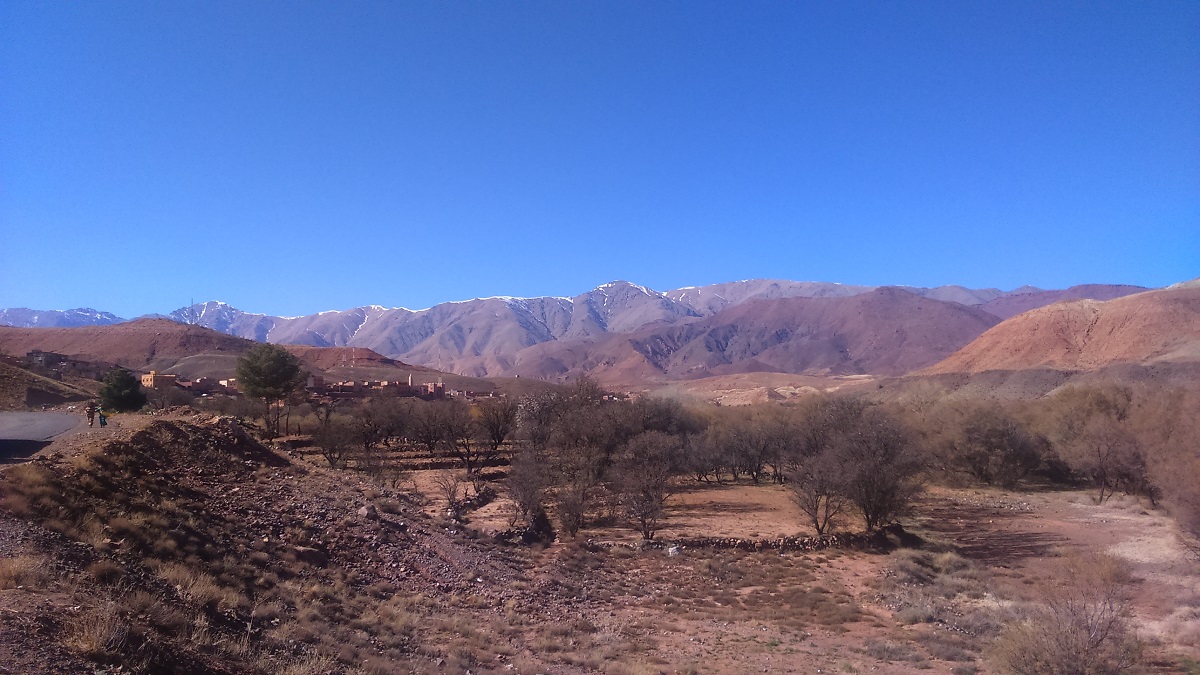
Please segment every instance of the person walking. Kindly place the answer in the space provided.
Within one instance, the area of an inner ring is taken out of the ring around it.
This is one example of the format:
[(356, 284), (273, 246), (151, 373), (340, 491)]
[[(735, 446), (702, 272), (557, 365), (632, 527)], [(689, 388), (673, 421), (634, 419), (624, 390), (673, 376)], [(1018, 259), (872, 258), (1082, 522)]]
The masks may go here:
[(107, 418), (102, 409), (98, 408), (96, 412), (99, 420), (100, 427), (102, 428), (106, 427), (107, 423)]
[(92, 427), (94, 423), (97, 411), (97, 405), (93, 402), (89, 402), (85, 408), (85, 414), (88, 421), (88, 426)]

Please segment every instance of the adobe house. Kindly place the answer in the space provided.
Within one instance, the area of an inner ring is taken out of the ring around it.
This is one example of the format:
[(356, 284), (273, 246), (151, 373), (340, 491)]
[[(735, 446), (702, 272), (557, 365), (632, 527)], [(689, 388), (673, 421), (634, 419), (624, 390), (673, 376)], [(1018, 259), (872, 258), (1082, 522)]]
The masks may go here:
[(35, 349), (27, 353), (26, 359), (29, 363), (44, 367), (51, 367), (68, 361), (68, 357), (61, 354)]
[(161, 374), (153, 370), (141, 376), (141, 383), (144, 388), (159, 390), (167, 388), (175, 385), (177, 380), (177, 375), (171, 374)]

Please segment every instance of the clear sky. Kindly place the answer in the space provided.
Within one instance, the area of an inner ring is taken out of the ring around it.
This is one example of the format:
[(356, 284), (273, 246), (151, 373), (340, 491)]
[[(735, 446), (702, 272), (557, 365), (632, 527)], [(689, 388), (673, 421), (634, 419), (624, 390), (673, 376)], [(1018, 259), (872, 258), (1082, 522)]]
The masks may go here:
[(1063, 287), (1092, 282), (1159, 286), (1200, 276), (1200, 2), (620, 2), (35, 2), (0, 2), (0, 306), (57, 309), (88, 306), (129, 317), (216, 298), (248, 311), (290, 315), (373, 304), (418, 308), (478, 296), (574, 295), (616, 278), (660, 290), (754, 277), (870, 284)]

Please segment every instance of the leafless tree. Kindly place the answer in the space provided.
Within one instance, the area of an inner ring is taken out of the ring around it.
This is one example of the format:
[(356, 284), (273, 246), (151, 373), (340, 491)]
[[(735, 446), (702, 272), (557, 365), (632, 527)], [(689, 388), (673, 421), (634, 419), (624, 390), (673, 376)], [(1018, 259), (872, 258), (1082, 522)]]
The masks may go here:
[(977, 480), (986, 484), (996, 484), (1010, 488), (1036, 468), (1041, 465), (1046, 443), (1044, 439), (1034, 436), (1013, 418), (994, 407), (975, 406), (963, 413), (964, 418), (948, 440), (950, 462), (959, 467)]
[(473, 484), (477, 494), (483, 485), (481, 471), (484, 459), (488, 456), (487, 445), (476, 441), (476, 428), (468, 405), (459, 401), (444, 401), (433, 405), (440, 409), (438, 416), (443, 426), (443, 442), (448, 452), (462, 462), (466, 477)]
[(695, 476), (696, 480), (705, 482), (714, 481), (720, 483), (723, 479), (723, 474), (726, 469), (725, 459), (726, 455), (720, 442), (715, 438), (719, 432), (717, 426), (711, 426), (706, 432), (695, 439), (690, 445), (686, 461), (688, 470)]
[(607, 425), (608, 420), (599, 405), (575, 408), (566, 413), (555, 426), (550, 442), (552, 450), (548, 455), (552, 464), (555, 481), (558, 486), (556, 495), (559, 518), (563, 529), (574, 537), (583, 524), (595, 490), (600, 485), (605, 467), (606, 449), (612, 434)]
[(566, 409), (566, 399), (555, 391), (547, 390), (523, 397), (518, 404), (517, 419), (517, 434), (531, 446), (540, 452), (547, 448), (557, 423)]
[(480, 438), (480, 445), (482, 449), (482, 458), (484, 462), (492, 460), (498, 456), (502, 446), (516, 430), (518, 405), (515, 400), (506, 397), (482, 399), (477, 406), (478, 418), (476, 422)]
[(1119, 489), (1135, 490), (1147, 480), (1145, 458), (1131, 418), (1133, 399), (1132, 390), (1126, 387), (1070, 388), (1057, 395), (1051, 403), (1056, 413), (1052, 434), (1059, 454), (1073, 473), (1091, 483), (1096, 490), (1096, 502), (1103, 503)]
[(438, 454), (444, 451), (448, 441), (444, 419), (444, 408), (440, 402), (421, 402), (414, 405), (411, 414), (410, 434), (415, 442), (426, 449), (430, 454)]
[(446, 500), (448, 509), (456, 513), (458, 512), (463, 491), (464, 479), (462, 474), (456, 471), (438, 471), (434, 478), (434, 484), (440, 495)]
[(879, 408), (866, 408), (850, 429), (840, 429), (831, 445), (844, 474), (842, 494), (863, 516), (867, 530), (872, 531), (894, 519), (905, 512), (923, 487), (920, 478), (922, 466), (913, 449), (907, 431)]
[(727, 468), (735, 482), (742, 474), (750, 477), (753, 482), (759, 483), (766, 474), (768, 463), (776, 460), (780, 439), (776, 436), (775, 431), (769, 424), (763, 424), (762, 415), (756, 419), (742, 411), (721, 415), (710, 427), (706, 442), (715, 446), (717, 453), (724, 459), (721, 463)]
[(310, 400), (309, 405), (320, 426), (326, 425), (339, 407), (340, 402), (334, 399), (328, 398)]
[(829, 529), (836, 525), (847, 504), (844, 481), (845, 471), (834, 449), (827, 448), (815, 455), (805, 458), (794, 467), (790, 474), (788, 485), (798, 506), (808, 517), (818, 536), (825, 534)]
[(680, 471), (682, 463), (682, 451), (680, 438), (660, 431), (647, 431), (633, 438), (623, 447), (614, 466), (616, 483), (625, 510), (645, 539), (653, 539), (664, 513), (664, 505), (672, 493), (672, 480)]
[(565, 531), (573, 537), (575, 537), (584, 524), (590, 499), (591, 486), (578, 484), (569, 484), (558, 487), (556, 502), (559, 522)]
[(363, 406), (362, 416), (371, 418), (377, 431), (379, 442), (391, 446), (396, 440), (405, 436), (411, 428), (413, 400), (393, 397), (379, 397), (371, 400)]
[(507, 479), (507, 488), (514, 505), (513, 526), (519, 522), (529, 524), (534, 517), (543, 510), (549, 479), (545, 463), (533, 447), (524, 449), (516, 455), (511, 463)]
[(158, 389), (148, 388), (144, 389), (150, 404), (155, 408), (161, 410), (176, 406), (185, 406), (191, 404), (195, 398), (188, 391), (176, 385), (169, 385)]
[(355, 440), (355, 430), (352, 424), (348, 419), (338, 416), (333, 416), (327, 420), (314, 436), (314, 441), (323, 456), (328, 462), (331, 468), (342, 468), (357, 444)]

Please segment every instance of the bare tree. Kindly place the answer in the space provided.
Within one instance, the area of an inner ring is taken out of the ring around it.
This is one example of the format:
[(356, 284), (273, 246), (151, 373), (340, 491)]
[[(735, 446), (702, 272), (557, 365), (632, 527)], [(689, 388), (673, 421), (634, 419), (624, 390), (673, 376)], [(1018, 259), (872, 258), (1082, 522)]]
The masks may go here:
[(518, 404), (517, 419), (517, 433), (531, 446), (540, 452), (547, 448), (557, 423), (566, 409), (565, 398), (553, 391), (548, 390), (523, 397)]
[(556, 499), (557, 510), (560, 524), (566, 532), (575, 537), (584, 524), (590, 499), (591, 487), (583, 484), (568, 484), (558, 488)]
[(391, 447), (395, 440), (405, 436), (410, 429), (412, 421), (412, 401), (408, 399), (402, 399), (394, 397), (380, 397), (369, 400), (362, 408), (361, 416), (370, 418), (376, 430), (379, 442)]
[(993, 407), (976, 406), (964, 412), (964, 419), (949, 439), (950, 453), (949, 460), (976, 479), (986, 484), (998, 484), (1009, 489), (1041, 464), (1045, 441), (1029, 432), (1016, 420)]
[(864, 410), (851, 429), (840, 429), (832, 444), (839, 462), (844, 471), (842, 495), (862, 513), (867, 531), (872, 531), (894, 519), (905, 512), (923, 487), (919, 478), (923, 467), (915, 454), (906, 430), (881, 410), (873, 407)]
[(1075, 475), (1091, 483), (1096, 490), (1096, 501), (1101, 504), (1121, 488), (1132, 491), (1147, 481), (1144, 454), (1130, 416), (1133, 400), (1132, 390), (1126, 387), (1104, 387), (1100, 388), (1069, 388), (1055, 397), (1051, 404), (1057, 413), (1053, 427), (1053, 436), (1058, 453)]
[(708, 420), (697, 412), (684, 406), (678, 399), (652, 396), (646, 396), (638, 399), (631, 404), (631, 412), (640, 422), (639, 427), (646, 431), (658, 431), (679, 437), (686, 447), (689, 438), (703, 432), (708, 425)]
[(462, 474), (456, 471), (438, 471), (434, 478), (434, 484), (440, 495), (446, 500), (448, 510), (456, 514), (458, 513), (462, 496), (464, 482)]
[(567, 398), (572, 401), (574, 406), (581, 407), (593, 406), (598, 404), (603, 401), (608, 394), (596, 381), (588, 377), (584, 376), (576, 379)]
[(686, 461), (688, 470), (695, 476), (696, 480), (705, 482), (714, 481), (720, 484), (725, 468), (725, 454), (721, 444), (715, 437), (718, 433), (718, 429), (715, 425), (709, 427), (706, 433), (700, 436), (690, 444), (689, 450)]
[(479, 432), (481, 446), (483, 449), (482, 458), (484, 462), (495, 459), (499, 454), (500, 448), (516, 430), (518, 406), (516, 401), (505, 397), (482, 400), (477, 406), (478, 418), (476, 422)]
[(309, 402), (309, 406), (317, 420), (319, 425), (325, 426), (339, 407), (340, 401), (330, 398), (314, 399)]
[(414, 441), (432, 454), (438, 454), (442, 452), (448, 442), (445, 425), (443, 419), (443, 409), (440, 402), (422, 402), (414, 405), (412, 410), (410, 432)]
[(469, 406), (459, 401), (436, 402), (435, 406), (440, 408), (439, 417), (443, 426), (444, 442), (446, 449), (463, 464), (466, 476), (478, 493), (481, 488), (481, 468), (488, 453), (487, 446), (476, 441), (476, 429)]
[(386, 422), (379, 414), (378, 409), (368, 405), (356, 407), (351, 416), (353, 427), (353, 432), (359, 446), (364, 453), (369, 451), (382, 441), (384, 434), (383, 428)]
[(659, 431), (649, 431), (632, 438), (622, 449), (615, 464), (616, 482), (626, 512), (636, 525), (645, 540), (653, 539), (664, 513), (664, 505), (672, 493), (672, 480), (679, 473), (682, 462), (682, 450), (679, 438)]
[(176, 406), (185, 406), (191, 404), (194, 398), (190, 392), (176, 385), (169, 385), (159, 389), (147, 388), (145, 390), (149, 403), (155, 408), (161, 410)]
[(724, 459), (723, 463), (735, 481), (742, 475), (750, 477), (753, 482), (759, 483), (765, 475), (769, 463), (776, 462), (780, 448), (780, 439), (767, 419), (760, 414), (753, 416), (746, 415), (743, 410), (723, 415), (709, 428), (706, 442), (716, 445)]
[(518, 522), (528, 525), (536, 515), (543, 510), (549, 479), (544, 461), (533, 448), (526, 448), (516, 455), (511, 463), (507, 480), (508, 491), (514, 505), (513, 526)]
[(1160, 493), (1164, 504), (1180, 525), (1180, 533), (1183, 543), (1200, 557), (1200, 479), (1200, 453), (1196, 453), (1196, 439), (1200, 437), (1200, 392), (1192, 390), (1170, 390), (1156, 389), (1142, 393), (1135, 418), (1136, 429), (1143, 445), (1154, 449), (1147, 462), (1148, 481), (1153, 497)]
[(555, 493), (560, 524), (570, 535), (575, 536), (584, 523), (595, 489), (601, 482), (605, 466), (605, 451), (612, 432), (607, 427), (607, 419), (598, 406), (576, 407), (563, 415), (555, 426), (550, 441), (554, 451), (549, 455), (558, 487)]
[(355, 431), (351, 421), (339, 416), (333, 416), (327, 420), (314, 436), (314, 441), (323, 456), (328, 462), (331, 468), (342, 468), (356, 446)]
[(825, 449), (816, 455), (804, 458), (790, 473), (788, 485), (798, 506), (808, 517), (818, 536), (822, 535), (831, 528), (836, 525), (847, 504), (844, 481), (845, 470), (834, 449)]
[(846, 436), (860, 426), (867, 407), (861, 400), (842, 396), (821, 395), (808, 398), (787, 417), (778, 417), (773, 428), (778, 439), (780, 460), (786, 472), (787, 483), (797, 504), (807, 517), (819, 536), (836, 525), (850, 504), (846, 454), (849, 444)]

